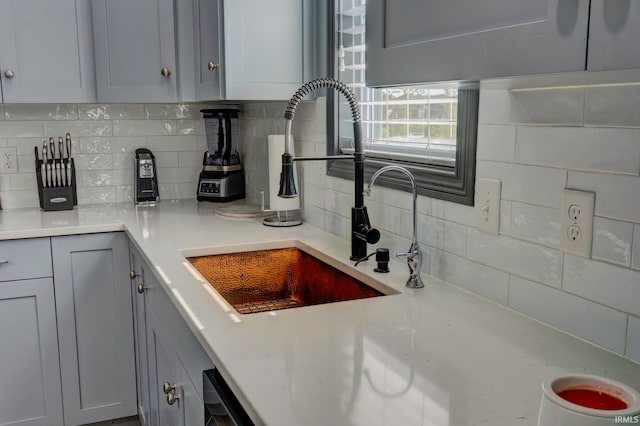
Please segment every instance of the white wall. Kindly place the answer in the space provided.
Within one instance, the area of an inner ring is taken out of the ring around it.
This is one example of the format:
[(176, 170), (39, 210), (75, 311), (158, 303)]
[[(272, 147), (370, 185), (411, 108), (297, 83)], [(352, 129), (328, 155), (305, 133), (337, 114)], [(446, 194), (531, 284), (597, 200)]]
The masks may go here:
[[(477, 176), (501, 179), (502, 183), (500, 236), (496, 237), (476, 231), (473, 208), (424, 197), (419, 198), (419, 239), (427, 258), (423, 271), (640, 362), (640, 86), (618, 87), (512, 92), (494, 89), (481, 91)], [(346, 238), (350, 231), (350, 208), (353, 203), (353, 184), (349, 181), (325, 176), (324, 162), (304, 162), (305, 221)], [(561, 190), (566, 187), (594, 191), (596, 195), (593, 252), (591, 261), (559, 251)], [(408, 249), (411, 232), (411, 199), (408, 193), (375, 187), (371, 198), (366, 200), (373, 225), (381, 229), (383, 237), (378, 246), (391, 248), (394, 252)], [(299, 155), (325, 155), (325, 99), (303, 102), (292, 126)], [(245, 105), (246, 132), (253, 135), (249, 150), (258, 144), (260, 151), (264, 146), (264, 132), (282, 131), (284, 103)], [(260, 186), (267, 174), (259, 168), (248, 176), (248, 185)]]

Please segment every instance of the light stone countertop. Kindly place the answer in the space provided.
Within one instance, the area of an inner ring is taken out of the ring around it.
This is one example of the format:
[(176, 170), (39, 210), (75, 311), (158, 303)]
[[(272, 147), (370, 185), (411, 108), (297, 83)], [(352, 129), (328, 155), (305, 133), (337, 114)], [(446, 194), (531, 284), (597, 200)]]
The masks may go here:
[[(40, 212), (37, 208), (0, 211), (0, 240), (124, 230), (156, 270), (156, 274), (185, 320), (253, 417), (264, 424), (281, 426), (346, 425), (430, 425), (447, 426), (470, 425), (512, 426), (536, 424), (543, 379), (573, 372), (608, 376), (640, 390), (640, 365), (443, 282), (424, 276), (425, 289), (410, 290), (403, 287), (408, 273), (406, 266), (392, 261), (390, 274), (373, 273), (374, 261), (365, 262), (354, 269), (348, 258), (350, 242), (306, 224), (291, 228), (272, 228), (263, 226), (260, 219), (230, 219), (214, 214), (215, 204), (180, 201), (163, 201), (156, 207), (135, 207), (132, 203), (88, 206), (61, 212)], [(360, 278), (378, 281), (401, 292), (395, 295), (242, 316), (223, 309), (185, 265), (184, 253), (191, 255), (297, 245), (311, 247)]]

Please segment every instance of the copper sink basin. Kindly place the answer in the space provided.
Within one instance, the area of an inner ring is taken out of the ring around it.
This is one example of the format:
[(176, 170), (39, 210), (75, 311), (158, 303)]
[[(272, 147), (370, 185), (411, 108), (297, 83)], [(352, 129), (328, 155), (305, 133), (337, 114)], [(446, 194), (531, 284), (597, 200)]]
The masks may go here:
[[(296, 247), (285, 248), (191, 257), (187, 259), (201, 274), (237, 312), (244, 314), (345, 301), (386, 295)], [(391, 289), (386, 293), (397, 293)]]

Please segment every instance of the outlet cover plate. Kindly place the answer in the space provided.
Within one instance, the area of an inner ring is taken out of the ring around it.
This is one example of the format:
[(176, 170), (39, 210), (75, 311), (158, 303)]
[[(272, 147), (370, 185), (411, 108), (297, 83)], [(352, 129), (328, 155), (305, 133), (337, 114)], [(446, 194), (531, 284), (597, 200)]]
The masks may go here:
[(0, 149), (0, 174), (18, 173), (17, 154), (17, 148), (13, 147), (5, 147)]
[(591, 192), (568, 189), (564, 189), (561, 211), (561, 248), (564, 252), (587, 258), (591, 258), (595, 193)]
[(495, 235), (499, 235), (500, 221), (500, 209), (501, 181), (495, 179), (479, 178), (476, 183), (475, 200), (476, 226), (478, 230)]

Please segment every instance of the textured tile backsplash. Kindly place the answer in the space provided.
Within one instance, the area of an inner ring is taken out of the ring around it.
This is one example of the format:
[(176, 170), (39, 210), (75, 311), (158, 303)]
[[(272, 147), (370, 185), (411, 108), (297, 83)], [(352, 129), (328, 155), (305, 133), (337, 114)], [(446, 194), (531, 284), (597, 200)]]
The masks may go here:
[(0, 174), (0, 192), (3, 208), (38, 207), (34, 167), (33, 146), (42, 146), (43, 140), (71, 133), (73, 141), (73, 155), (76, 163), (79, 204), (129, 201), (133, 200), (133, 166), (135, 149), (145, 147), (151, 150), (156, 157), (161, 199), (191, 198), (195, 196), (198, 174), (201, 168), (202, 155), (206, 147), (203, 124), (200, 115), (201, 104), (33, 104), (8, 104), (0, 107), (0, 147), (16, 147), (18, 156), (18, 172), (10, 174)]

